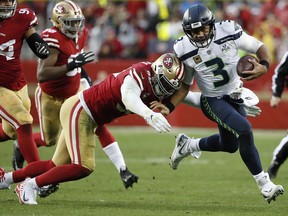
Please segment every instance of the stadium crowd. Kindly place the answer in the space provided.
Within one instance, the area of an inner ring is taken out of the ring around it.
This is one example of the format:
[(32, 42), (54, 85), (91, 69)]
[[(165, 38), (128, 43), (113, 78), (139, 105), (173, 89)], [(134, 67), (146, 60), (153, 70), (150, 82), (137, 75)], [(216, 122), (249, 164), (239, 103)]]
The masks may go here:
[[(182, 17), (184, 12), (189, 6), (194, 1), (190, 0), (181, 1), (175, 0), (130, 0), (126, 1), (116, 0), (103, 0), (99, 1), (85, 0), (75, 0), (81, 7), (86, 18), (86, 24), (90, 32), (89, 42), (89, 46), (100, 59), (107, 58), (120, 58), (124, 59), (147, 58), (150, 54), (171, 51), (174, 42), (182, 33)], [(272, 58), (272, 62), (278, 62), (288, 48), (288, 43), (286, 39), (288, 34), (288, 0), (247, 0), (243, 1), (229, 0), (203, 0), (212, 9), (216, 16), (217, 20), (230, 19), (236, 20), (244, 29), (248, 33), (263, 41), (269, 47)], [(49, 19), (49, 15), (56, 0), (38, 1), (27, 1), (23, 0), (18, 2), (21, 7), (31, 7), (37, 14), (40, 24), (38, 30), (40, 31), (51, 25)], [(30, 52), (24, 52), (29, 54), (23, 58), (33, 58)]]

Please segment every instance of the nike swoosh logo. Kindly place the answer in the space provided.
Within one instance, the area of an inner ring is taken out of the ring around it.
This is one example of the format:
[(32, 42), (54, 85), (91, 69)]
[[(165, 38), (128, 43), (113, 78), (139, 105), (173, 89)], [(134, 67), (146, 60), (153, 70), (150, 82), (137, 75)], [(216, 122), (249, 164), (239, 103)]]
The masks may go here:
[(141, 72), (140, 75), (142, 80), (145, 79), (143, 75), (142, 74)]
[(24, 191), (23, 198), (24, 203), (25, 202), (29, 201), (30, 200), (25, 197), (25, 193)]
[(75, 62), (76, 64), (81, 63), (83, 62), (81, 61), (76, 60)]
[(180, 148), (178, 152), (179, 154), (183, 155), (183, 152), (182, 152), (185, 145), (183, 144)]

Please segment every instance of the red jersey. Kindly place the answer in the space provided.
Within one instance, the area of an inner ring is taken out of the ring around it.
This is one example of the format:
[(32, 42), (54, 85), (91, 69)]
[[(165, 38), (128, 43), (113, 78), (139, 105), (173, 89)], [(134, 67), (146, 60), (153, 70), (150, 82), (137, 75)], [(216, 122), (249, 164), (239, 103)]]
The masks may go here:
[[(43, 31), (41, 35), (45, 42), (51, 47), (58, 49), (60, 52), (55, 66), (65, 65), (72, 61), (75, 57), (83, 51), (86, 42), (87, 36), (87, 31), (86, 29), (82, 32), (78, 38), (73, 40), (61, 33), (59, 29), (55, 27), (47, 29)], [(81, 68), (75, 68), (74, 70), (70, 71), (64, 76), (56, 80), (50, 80), (40, 83), (40, 88), (41, 86), (42, 91), (51, 96), (62, 98), (67, 98), (71, 96), (76, 94), (80, 86)]]
[(128, 75), (130, 75), (134, 78), (138, 85), (141, 90), (140, 98), (148, 107), (152, 101), (159, 100), (154, 94), (152, 88), (151, 81), (151, 77), (154, 73), (151, 68), (151, 62), (142, 62), (133, 65), (121, 72), (116, 74), (111, 74), (103, 81), (97, 85), (91, 87), (83, 92), (84, 103), (83, 106), (86, 110), (88, 109), (97, 125), (102, 125), (110, 122), (115, 118), (131, 113), (126, 110), (125, 106), (122, 101), (121, 93), (120, 89), (123, 83), (124, 78)]
[(36, 26), (38, 23), (37, 18), (34, 12), (27, 8), (16, 9), (15, 15), (11, 17), (4, 20), (0, 22), (0, 75), (0, 86), (16, 91), (20, 90), (26, 83), (25, 77), (21, 68), (21, 62), (20, 57), (25, 33), (32, 27)]

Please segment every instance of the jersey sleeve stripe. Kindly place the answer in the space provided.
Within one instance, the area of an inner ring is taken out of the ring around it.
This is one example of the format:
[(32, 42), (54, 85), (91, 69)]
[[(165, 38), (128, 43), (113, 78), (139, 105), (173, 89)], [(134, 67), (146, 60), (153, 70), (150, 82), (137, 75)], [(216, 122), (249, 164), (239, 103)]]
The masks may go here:
[(60, 42), (56, 39), (52, 38), (44, 38), (42, 39), (46, 42), (53, 42), (58, 43)]
[(214, 43), (218, 44), (219, 45), (220, 45), (226, 42), (231, 40), (235, 40), (239, 38), (240, 38), (241, 34), (242, 36), (242, 31), (239, 32), (235, 34), (231, 35), (229, 35), (227, 36), (214, 41)]
[(53, 43), (47, 43), (49, 47), (52, 47), (59, 48), (61, 47), (57, 44)]
[(142, 92), (144, 89), (143, 84), (140, 77), (138, 75), (135, 70), (134, 68), (132, 72), (130, 69), (130, 74), (131, 76), (136, 78), (138, 83), (141, 90)]
[(30, 26), (37, 25), (37, 21), (38, 23), (37, 18), (38, 17), (36, 17), (30, 22)]
[(182, 80), (184, 76), (184, 68), (182, 63), (180, 63), (180, 65), (178, 66), (180, 66), (178, 71), (176, 75), (177, 78), (178, 76), (179, 80)]
[(43, 40), (49, 45), (47, 46), (58, 48), (60, 48), (59, 41), (57, 39), (49, 38), (43, 38)]
[(181, 61), (184, 61), (189, 58), (196, 55), (198, 53), (198, 49), (194, 50), (185, 54), (179, 58)]

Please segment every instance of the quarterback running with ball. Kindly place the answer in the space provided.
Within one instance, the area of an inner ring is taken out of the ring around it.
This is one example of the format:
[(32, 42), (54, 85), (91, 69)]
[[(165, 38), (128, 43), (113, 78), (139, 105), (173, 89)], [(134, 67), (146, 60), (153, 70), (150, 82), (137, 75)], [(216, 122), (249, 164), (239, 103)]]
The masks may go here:
[(245, 73), (249, 74), (244, 80), (253, 80), (263, 75), (268, 71), (269, 65), (269, 53), (267, 47), (260, 41), (244, 32), (240, 25), (233, 21), (227, 20), (219, 22), (215, 22), (214, 14), (202, 3), (194, 3), (186, 11), (183, 16), (182, 26), (186, 36), (181, 37), (174, 43), (174, 50), (177, 56), (185, 65), (186, 72), (181, 89), (178, 90), (171, 100), (176, 106), (185, 98), (194, 77), (198, 86), (202, 93), (201, 98), (201, 109), (205, 116), (217, 124), (220, 133), (202, 138), (191, 138), (184, 134), (179, 134), (176, 138), (176, 144), (172, 154), (170, 164), (173, 169), (177, 169), (179, 164), (182, 159), (190, 155), (196, 158), (200, 157), (201, 151), (234, 153), (239, 149), (242, 160), (254, 178), (261, 193), (268, 203), (284, 192), (282, 185), (276, 185), (269, 179), (269, 175), (263, 171), (258, 151), (254, 143), (253, 133), (251, 125), (246, 116), (241, 96), (243, 89), (243, 84), (236, 71), (236, 65), (239, 59), (238, 52), (239, 49), (256, 55), (260, 62), (252, 61), (254, 69)]

